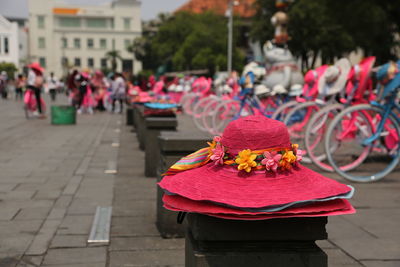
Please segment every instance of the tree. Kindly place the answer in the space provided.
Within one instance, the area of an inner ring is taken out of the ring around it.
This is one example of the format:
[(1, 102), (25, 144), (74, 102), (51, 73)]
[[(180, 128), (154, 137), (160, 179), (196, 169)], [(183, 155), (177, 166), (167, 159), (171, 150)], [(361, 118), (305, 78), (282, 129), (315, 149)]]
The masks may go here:
[[(137, 39), (136, 44), (132, 45), (131, 50), (143, 60), (144, 68), (148, 67), (154, 70), (161, 65), (168, 66), (169, 70), (178, 71), (197, 69), (207, 69), (211, 75), (216, 71), (226, 69), (227, 45), (227, 19), (209, 12), (201, 14), (194, 14), (183, 12), (179, 12), (175, 16), (163, 18), (163, 22), (160, 22), (158, 30), (150, 32), (153, 34), (146, 33), (142, 39)], [(238, 69), (243, 65), (244, 56), (242, 51), (237, 48), (234, 51), (234, 67)], [(235, 43), (237, 45), (238, 27), (235, 27), (234, 36)]]
[(122, 56), (121, 56), (119, 51), (117, 50), (111, 50), (106, 53), (105, 56), (111, 63), (111, 70), (114, 72), (116, 72), (117, 68), (117, 62), (118, 60), (122, 61)]
[[(291, 38), (288, 45), (293, 54), (301, 58), (305, 69), (313, 68), (317, 57), (321, 57), (323, 63), (333, 63), (336, 58), (341, 57), (354, 50), (362, 49), (365, 55), (376, 55), (379, 63), (384, 62), (394, 57), (394, 49), (399, 46), (396, 40), (400, 23), (400, 5), (398, 1), (358, 0), (347, 1), (319, 0), (297, 0), (289, 6), (288, 14), (290, 19), (289, 24), (289, 34)], [(253, 21), (252, 38), (264, 42), (273, 38), (273, 29), (269, 19), (277, 11), (274, 4), (275, 0), (256, 0), (257, 14)]]
[(1, 62), (0, 63), (0, 74), (3, 71), (5, 71), (10, 79), (13, 79), (15, 75), (13, 74), (18, 70), (17, 67), (13, 64), (15, 63)]

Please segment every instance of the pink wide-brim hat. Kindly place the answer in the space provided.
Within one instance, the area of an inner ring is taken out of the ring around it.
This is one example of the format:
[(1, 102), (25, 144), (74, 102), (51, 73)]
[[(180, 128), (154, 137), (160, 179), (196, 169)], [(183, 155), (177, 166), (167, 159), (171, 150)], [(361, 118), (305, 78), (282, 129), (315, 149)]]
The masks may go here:
[[(376, 57), (372, 56), (370, 57), (365, 58), (358, 64), (354, 65), (348, 75), (348, 80), (350, 80), (351, 81), (354, 77), (356, 75), (358, 76), (357, 81), (358, 79), (358, 84), (357, 97), (362, 97), (363, 94), (366, 88), (368, 80), (370, 79), (371, 72), (376, 60)], [(353, 89), (353, 83), (349, 83), (349, 86), (347, 86), (346, 91), (347, 94), (350, 94), (352, 89)], [(360, 68), (357, 71), (356, 68)]]
[(44, 68), (42, 67), (41, 67), (40, 63), (36, 62), (34, 62), (30, 64), (29, 63), (28, 68), (34, 69), (41, 72), (42, 73), (44, 72)]
[(197, 213), (213, 215), (220, 215), (243, 216), (256, 217), (264, 215), (281, 217), (279, 216), (295, 216), (299, 217), (304, 216), (314, 215), (318, 214), (322, 216), (327, 216), (334, 212), (335, 215), (342, 214), (350, 214), (355, 212), (354, 208), (351, 205), (348, 200), (342, 199), (338, 199), (321, 202), (317, 202), (306, 205), (292, 207), (284, 210), (271, 212), (253, 212), (241, 210), (214, 204), (215, 203), (204, 201), (195, 201), (176, 195), (169, 195), (165, 194), (163, 197), (163, 202), (165, 207), (172, 210), (177, 211)]
[[(316, 199), (321, 199), (348, 193), (352, 191), (350, 187), (323, 176), (299, 164), (290, 170), (274, 172), (254, 171), (247, 173), (227, 165), (217, 166), (212, 162), (202, 166), (164, 177), (158, 185), (167, 192), (197, 201), (210, 201), (234, 207), (249, 208), (259, 208), (290, 203), (298, 201), (306, 201)], [(271, 148), (290, 148), (291, 144), (287, 128), (283, 123), (261, 116), (257, 115), (238, 119), (227, 126), (222, 136), (221, 143), (231, 155), (237, 155), (239, 151), (247, 149), (260, 150)]]
[[(303, 96), (310, 96), (315, 95), (318, 91), (318, 81), (321, 77), (328, 67), (328, 65), (323, 65), (313, 70), (309, 70), (305, 75), (304, 77)], [(312, 86), (311, 88), (309, 87)]]

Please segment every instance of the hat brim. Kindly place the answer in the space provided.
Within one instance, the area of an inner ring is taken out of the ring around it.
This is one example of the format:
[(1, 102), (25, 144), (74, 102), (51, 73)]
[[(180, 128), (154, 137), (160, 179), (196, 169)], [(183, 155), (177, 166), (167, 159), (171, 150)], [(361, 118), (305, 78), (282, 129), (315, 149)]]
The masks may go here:
[(253, 212), (237, 209), (232, 208), (215, 204), (215, 203), (204, 201), (195, 201), (176, 195), (169, 195), (165, 194), (163, 197), (163, 202), (166, 206), (181, 210), (182, 211), (198, 213), (219, 214), (246, 215), (273, 215), (282, 214), (280, 215), (289, 214), (312, 213), (326, 212), (337, 211), (347, 209), (352, 206), (351, 205), (348, 200), (340, 199), (332, 200), (321, 202), (317, 202), (306, 205), (296, 207), (292, 207), (281, 211), (267, 212)]
[[(349, 61), (346, 59), (340, 59), (340, 60), (336, 62), (335, 66), (339, 67), (341, 71), (339, 76), (335, 82), (328, 84), (326, 80), (326, 72), (324, 72), (318, 82), (318, 90), (319, 94), (327, 93), (325, 94), (328, 95), (333, 95), (338, 93), (343, 90), (346, 84), (348, 75), (351, 69), (351, 65)], [(328, 88), (327, 92), (324, 92), (327, 85), (329, 87)]]
[(350, 203), (346, 200), (338, 200), (325, 202), (324, 204), (315, 204), (304, 207), (288, 210), (283, 212), (263, 213), (251, 213), (217, 206), (209, 203), (192, 201), (181, 197), (177, 198), (177, 196), (169, 196), (175, 198), (175, 202), (173, 199), (165, 199), (165, 195), (163, 199), (165, 208), (172, 211), (183, 212), (198, 213), (218, 218), (236, 220), (262, 220), (282, 218), (305, 217), (316, 217), (340, 215), (353, 214), (356, 212)]
[(343, 194), (349, 193), (351, 188), (334, 180), (325, 177), (301, 165), (298, 166), (289, 171), (275, 173), (267, 172), (258, 172), (246, 173), (242, 171), (238, 171), (232, 167), (226, 166), (217, 166), (210, 163), (201, 167), (178, 173), (172, 176), (165, 176), (159, 184), (161, 188), (173, 194), (176, 194), (195, 201), (209, 201), (223, 204), (234, 207), (247, 208), (260, 208), (277, 205), (281, 205), (294, 202), (326, 198)]

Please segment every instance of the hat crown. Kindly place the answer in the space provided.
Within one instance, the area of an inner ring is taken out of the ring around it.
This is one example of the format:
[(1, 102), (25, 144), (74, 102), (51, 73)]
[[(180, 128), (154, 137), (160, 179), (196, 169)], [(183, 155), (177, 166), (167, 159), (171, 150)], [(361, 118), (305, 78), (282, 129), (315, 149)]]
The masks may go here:
[(241, 118), (232, 122), (224, 130), (221, 142), (224, 147), (227, 148), (228, 153), (232, 154), (236, 154), (241, 151), (246, 149), (255, 150), (259, 150), (271, 148), (289, 148), (291, 143), (288, 131), (285, 125), (281, 122), (258, 115)]
[(325, 78), (326, 76), (326, 80), (328, 83), (333, 82), (338, 78), (340, 74), (340, 70), (339, 67), (335, 66), (330, 66), (326, 71)]

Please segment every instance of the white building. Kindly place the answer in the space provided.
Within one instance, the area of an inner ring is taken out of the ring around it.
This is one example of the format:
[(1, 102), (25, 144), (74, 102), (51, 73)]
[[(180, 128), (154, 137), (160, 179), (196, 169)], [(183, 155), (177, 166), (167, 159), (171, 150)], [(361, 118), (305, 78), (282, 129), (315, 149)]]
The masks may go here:
[(8, 21), (7, 19), (0, 15), (0, 62), (14, 63), (18, 68), (19, 64), (19, 45), (18, 38), (19, 32), (17, 23)]
[(138, 73), (141, 69), (141, 62), (134, 59), (134, 55), (126, 50), (127, 46), (132, 43), (135, 38), (142, 35), (140, 2), (136, 0), (115, 0), (108, 4), (97, 6), (73, 6), (54, 0), (29, 0), (29, 33), (30, 61), (39, 61), (41, 65), (45, 67), (48, 72), (52, 71), (58, 76), (62, 76), (71, 68), (96, 70), (94, 69), (111, 68), (111, 63), (106, 57), (106, 53), (113, 50), (119, 51), (122, 60), (118, 60), (117, 70)]

